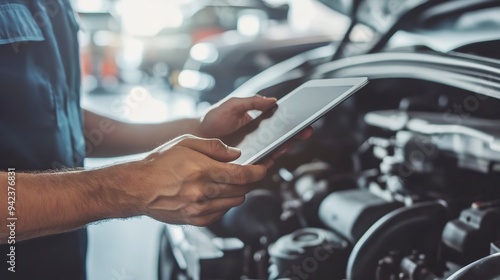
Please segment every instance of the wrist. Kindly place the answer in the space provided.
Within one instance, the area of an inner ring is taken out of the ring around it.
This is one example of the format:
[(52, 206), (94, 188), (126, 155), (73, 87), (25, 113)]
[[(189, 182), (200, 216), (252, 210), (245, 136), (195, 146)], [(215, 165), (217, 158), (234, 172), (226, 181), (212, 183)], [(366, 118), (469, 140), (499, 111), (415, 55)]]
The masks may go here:
[(92, 191), (96, 200), (101, 213), (100, 214), (104, 219), (115, 218), (126, 218), (134, 216), (142, 215), (141, 206), (137, 198), (132, 190), (136, 185), (134, 181), (133, 169), (128, 167), (132, 163), (126, 163), (90, 171), (88, 172), (92, 172), (92, 180), (94, 187)]
[(203, 128), (202, 121), (203, 121), (203, 117), (199, 118), (196, 118), (188, 119), (190, 129), (188, 130), (186, 134), (190, 134), (201, 138), (210, 138), (210, 133), (205, 131)]

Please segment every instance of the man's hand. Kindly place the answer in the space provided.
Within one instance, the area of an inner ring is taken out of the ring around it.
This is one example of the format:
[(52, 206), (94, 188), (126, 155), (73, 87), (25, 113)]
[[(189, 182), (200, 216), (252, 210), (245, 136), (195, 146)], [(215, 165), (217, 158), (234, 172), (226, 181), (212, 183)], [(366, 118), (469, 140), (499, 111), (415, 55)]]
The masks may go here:
[(253, 119), (248, 113), (248, 111), (255, 110), (264, 111), (270, 108), (276, 104), (276, 98), (268, 98), (257, 95), (249, 98), (231, 98), (224, 102), (216, 104), (210, 111), (201, 118), (199, 129), (199, 135), (203, 137), (212, 138), (222, 138), (234, 132)]
[[(147, 215), (161, 221), (169, 223), (202, 226), (208, 225), (218, 219), (232, 207), (242, 204), (245, 198), (245, 194), (251, 190), (250, 183), (258, 181), (264, 177), (267, 170), (263, 165), (250, 165), (244, 166), (228, 163), (239, 157), (240, 151), (228, 147), (218, 139), (203, 139), (192, 136), (182, 136), (161, 146), (150, 153), (145, 159), (92, 170), (79, 170), (50, 173), (16, 173), (16, 197), (19, 202), (16, 206), (16, 239), (20, 241), (26, 239), (65, 232), (79, 228), (89, 223), (110, 218), (126, 218), (141, 215)], [(7, 199), (0, 200), (0, 218), (6, 220)], [(0, 228), (0, 244), (7, 242), (7, 228)], [(7, 182), (8, 177), (6, 172), (0, 172), (0, 181)]]
[[(205, 138), (222, 138), (234, 132), (253, 118), (247, 112), (253, 110), (265, 111), (276, 104), (276, 98), (267, 98), (256, 95), (248, 98), (232, 98), (215, 105), (210, 111), (201, 118), (180, 119), (161, 123), (149, 124), (137, 124), (127, 123), (107, 118), (84, 109), (84, 122), (85, 126), (84, 133), (86, 137), (87, 151), (87, 156), (94, 157), (116, 156), (134, 153), (146, 152), (169, 140), (185, 134), (191, 134)], [(305, 138), (303, 133), (298, 139)]]
[(240, 151), (227, 146), (217, 139), (203, 139), (190, 136), (183, 136), (158, 148), (143, 160), (129, 164), (123, 165), (123, 172), (128, 172), (134, 174), (130, 179), (125, 190), (128, 196), (134, 197), (139, 208), (140, 214), (144, 214), (164, 222), (178, 224), (190, 224), (198, 226), (205, 226), (217, 220), (231, 208), (242, 204), (245, 198), (245, 194), (251, 190), (248, 184), (261, 180), (266, 175), (266, 168), (261, 165), (250, 165), (244, 166), (227, 163), (239, 157)]
[[(232, 98), (214, 106), (201, 120), (200, 126), (198, 130), (200, 136), (205, 137), (221, 138), (234, 132), (253, 119), (248, 113), (248, 111), (253, 110), (265, 111), (276, 105), (276, 98), (268, 98), (257, 95), (249, 98)], [(299, 140), (304, 140), (308, 138), (312, 135), (312, 127), (308, 127), (282, 146), (268, 158), (261, 163), (268, 168), (272, 166), (275, 160), (290, 150), (295, 142)]]

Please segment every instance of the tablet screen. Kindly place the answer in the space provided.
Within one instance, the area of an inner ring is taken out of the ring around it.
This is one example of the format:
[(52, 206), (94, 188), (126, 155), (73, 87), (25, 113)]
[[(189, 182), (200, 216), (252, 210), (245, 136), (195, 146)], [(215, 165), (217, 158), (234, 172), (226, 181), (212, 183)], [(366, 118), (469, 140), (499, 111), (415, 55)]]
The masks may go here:
[(290, 138), (293, 134), (297, 133), (315, 120), (311, 120), (312, 116), (330, 106), (332, 102), (342, 102), (348, 90), (354, 87), (354, 85), (341, 85), (337, 86), (327, 86), (305, 87), (300, 88), (281, 99), (277, 103), (275, 107), (263, 113), (255, 119), (222, 141), (231, 146), (238, 147), (241, 151), (241, 156), (233, 163), (245, 164), (254, 163), (263, 156), (263, 151), (276, 148), (285, 141), (287, 136)]

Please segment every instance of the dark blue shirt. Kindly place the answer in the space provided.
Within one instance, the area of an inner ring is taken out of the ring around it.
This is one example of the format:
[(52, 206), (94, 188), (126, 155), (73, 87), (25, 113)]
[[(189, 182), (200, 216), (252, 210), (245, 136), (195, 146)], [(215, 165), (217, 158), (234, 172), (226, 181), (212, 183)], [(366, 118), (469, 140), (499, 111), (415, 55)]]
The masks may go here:
[[(18, 172), (78, 167), (82, 166), (85, 153), (85, 145), (82, 130), (82, 117), (79, 98), (80, 85), (79, 50), (77, 39), (78, 26), (68, 0), (0, 0), (0, 171), (15, 167)], [(85, 229), (73, 232), (16, 243), (16, 273), (8, 272), (6, 268), (6, 246), (1, 246), (0, 279), (85, 279), (86, 234)], [(3, 183), (2, 192), (6, 191)], [(17, 201), (18, 205), (24, 201)]]

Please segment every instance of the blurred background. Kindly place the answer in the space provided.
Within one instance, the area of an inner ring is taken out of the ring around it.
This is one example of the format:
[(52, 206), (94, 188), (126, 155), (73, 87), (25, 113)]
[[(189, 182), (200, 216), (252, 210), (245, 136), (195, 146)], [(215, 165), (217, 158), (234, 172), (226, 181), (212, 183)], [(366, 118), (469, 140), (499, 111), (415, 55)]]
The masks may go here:
[[(311, 268), (307, 279), (394, 280), (470, 280), (499, 278), (498, 260), (483, 266), (491, 258), (500, 259), (500, 110), (500, 0), (141, 0), (73, 0), (73, 6), (79, 18), (83, 85), (82, 104), (86, 108), (127, 122), (148, 123), (202, 115), (211, 105), (228, 96), (241, 97), (257, 94), (279, 98), (308, 80), (367, 76), (371, 83), (315, 123), (315, 133), (277, 161), (242, 206), (231, 209), (220, 221), (203, 228), (165, 225), (148, 218), (108, 221), (89, 226), (88, 279), (260, 279), (307, 278), (289, 276), (291, 267)], [(87, 158), (86, 167), (95, 167), (133, 159), (143, 154), (116, 158)], [(328, 261), (319, 262), (314, 253), (329, 245)], [(488, 273), (460, 278), (462, 271)], [(481, 267), (469, 264), (486, 260)]]
[[(308, 50), (327, 45), (344, 34), (349, 22), (347, 17), (314, 0), (83, 0), (72, 0), (73, 7), (79, 18), (82, 71), (83, 79), (82, 106), (102, 114), (130, 122), (160, 122), (170, 119), (200, 115), (212, 104), (223, 98), (256, 74), (281, 61)], [(89, 226), (88, 279), (157, 279), (158, 252), (161, 224), (149, 218), (136, 218), (122, 221), (112, 220)], [(95, 167), (132, 159), (142, 155), (133, 155), (129, 157), (111, 158), (90, 158), (86, 160), (86, 167)]]
[[(202, 1), (186, 0), (149, 0), (145, 1), (123, 0), (108, 1), (100, 0), (79, 1), (73, 0), (73, 6), (79, 15), (81, 26), (80, 37), (83, 73), (83, 87), (85, 94), (85, 106), (101, 106), (107, 113), (111, 104), (113, 112), (130, 121), (159, 121), (167, 118), (190, 115), (212, 103), (216, 102), (253, 76), (268, 67), (299, 53), (328, 43), (342, 35), (347, 27), (347, 18), (313, 0), (240, 0), (206, 0)], [(144, 103), (124, 109), (117, 100), (117, 95), (126, 99), (146, 98)]]

